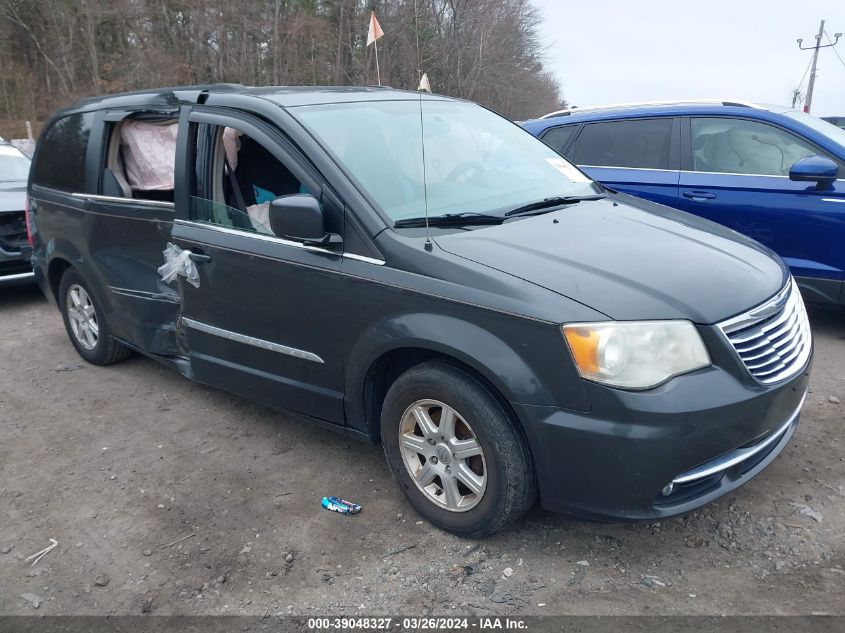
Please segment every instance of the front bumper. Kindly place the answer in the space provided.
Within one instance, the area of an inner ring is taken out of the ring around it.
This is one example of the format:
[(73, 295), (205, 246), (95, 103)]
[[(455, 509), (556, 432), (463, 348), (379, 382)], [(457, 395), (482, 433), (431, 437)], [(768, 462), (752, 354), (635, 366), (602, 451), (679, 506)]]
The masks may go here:
[(29, 260), (30, 249), (27, 242), (24, 211), (5, 211), (0, 213), (0, 286), (34, 282), (34, 275)]
[(8, 285), (14, 285), (24, 283), (30, 283), (34, 281), (34, 275), (31, 264), (22, 251), (8, 250), (0, 246), (0, 287)]
[(806, 368), (785, 384), (768, 388), (714, 366), (677, 378), (656, 389), (645, 392), (627, 392), (585, 382), (593, 410), (586, 413), (511, 403), (526, 429), (534, 458), (543, 507), (568, 515), (601, 520), (658, 519), (689, 512), (716, 499), (741, 486), (765, 468), (785, 447), (797, 426), (809, 379), (809, 361)]

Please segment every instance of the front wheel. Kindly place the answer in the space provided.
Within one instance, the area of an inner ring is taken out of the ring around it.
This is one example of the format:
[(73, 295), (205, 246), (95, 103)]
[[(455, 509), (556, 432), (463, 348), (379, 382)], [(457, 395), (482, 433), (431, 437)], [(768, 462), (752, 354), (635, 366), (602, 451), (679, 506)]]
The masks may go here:
[(403, 492), (418, 512), (440, 528), (467, 537), (480, 537), (496, 532), (524, 515), (536, 498), (535, 478), (529, 452), (525, 443), (508, 414), (487, 387), (463, 369), (441, 362), (422, 363), (402, 374), (388, 391), (381, 415), (381, 435), (387, 461)]

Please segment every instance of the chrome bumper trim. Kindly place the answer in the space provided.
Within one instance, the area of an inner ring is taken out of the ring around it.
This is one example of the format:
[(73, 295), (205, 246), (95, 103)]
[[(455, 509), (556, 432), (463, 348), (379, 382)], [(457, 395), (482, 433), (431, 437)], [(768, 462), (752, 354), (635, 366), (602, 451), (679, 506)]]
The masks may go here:
[(12, 281), (28, 279), (33, 279), (35, 275), (34, 272), (27, 272), (25, 273), (20, 273), (8, 275), (0, 275), (0, 283), (8, 281)]
[(738, 448), (683, 473), (672, 480), (673, 485), (684, 484), (709, 477), (720, 472), (724, 471), (745, 461), (765, 450), (780, 439), (796, 421), (804, 404), (807, 395), (806, 391), (795, 410), (781, 427), (772, 432), (761, 442), (753, 446), (745, 448)]

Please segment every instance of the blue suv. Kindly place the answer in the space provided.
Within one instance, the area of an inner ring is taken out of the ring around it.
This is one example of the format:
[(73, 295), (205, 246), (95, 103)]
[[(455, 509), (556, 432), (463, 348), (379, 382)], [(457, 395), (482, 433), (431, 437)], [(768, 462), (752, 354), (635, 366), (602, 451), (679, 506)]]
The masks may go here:
[(797, 110), (741, 102), (719, 101), (620, 105), (559, 111), (537, 120), (522, 122), (522, 126), (599, 182), (616, 190), (680, 209), (728, 226), (766, 245), (782, 257), (790, 267), (808, 301), (845, 305), (845, 130)]

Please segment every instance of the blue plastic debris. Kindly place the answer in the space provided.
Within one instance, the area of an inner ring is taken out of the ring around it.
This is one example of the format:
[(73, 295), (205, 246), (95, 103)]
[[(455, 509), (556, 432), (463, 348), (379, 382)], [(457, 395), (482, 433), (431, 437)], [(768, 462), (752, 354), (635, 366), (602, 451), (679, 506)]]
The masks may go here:
[(344, 500), (337, 497), (332, 496), (330, 497), (323, 497), (321, 504), (323, 508), (340, 513), (349, 515), (356, 514), (361, 510), (362, 506)]

